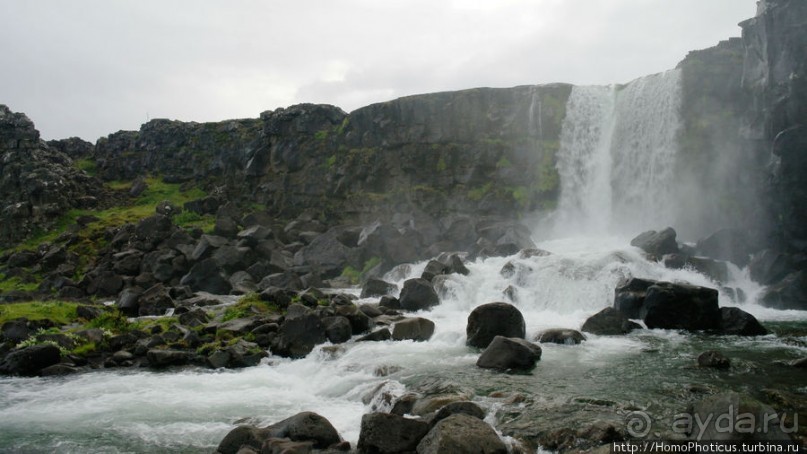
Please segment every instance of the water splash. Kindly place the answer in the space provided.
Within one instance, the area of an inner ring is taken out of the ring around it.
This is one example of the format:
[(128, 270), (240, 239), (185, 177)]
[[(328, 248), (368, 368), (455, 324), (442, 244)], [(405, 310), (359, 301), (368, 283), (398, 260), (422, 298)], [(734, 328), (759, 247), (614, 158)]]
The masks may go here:
[(676, 138), (681, 124), (679, 114), (681, 99), (680, 70), (674, 70), (638, 79), (624, 86), (575, 86), (567, 103), (566, 116), (563, 123), (558, 156), (558, 170), (561, 177), (561, 194), (556, 220), (556, 232), (601, 233), (631, 233), (670, 224), (674, 222), (674, 181), (675, 161), (678, 148)]

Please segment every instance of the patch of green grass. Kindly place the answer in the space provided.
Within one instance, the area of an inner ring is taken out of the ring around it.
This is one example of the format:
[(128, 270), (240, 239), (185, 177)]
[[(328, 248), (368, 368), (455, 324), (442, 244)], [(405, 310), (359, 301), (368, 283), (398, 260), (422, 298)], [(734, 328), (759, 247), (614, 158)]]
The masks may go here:
[(174, 316), (166, 316), (164, 317), (148, 318), (135, 321), (130, 323), (130, 329), (134, 329), (149, 332), (156, 326), (161, 326), (161, 332), (169, 331), (174, 325), (179, 324), (178, 317)]
[(340, 135), (344, 134), (345, 130), (348, 126), (350, 121), (349, 117), (345, 117), (345, 118), (342, 122), (336, 129), (336, 134)]
[(354, 285), (359, 284), (367, 273), (383, 261), (378, 257), (372, 257), (365, 262), (362, 269), (358, 270), (352, 266), (348, 266), (343, 269), (341, 276), (346, 278)]
[(243, 296), (238, 302), (231, 306), (227, 307), (222, 317), (223, 322), (234, 319), (249, 317), (259, 313), (264, 314), (281, 313), (279, 307), (274, 304), (262, 301), (259, 294), (253, 292)]
[(325, 165), (328, 170), (332, 169), (335, 165), (337, 160), (337, 156), (334, 154), (329, 157), (326, 161)]
[(441, 156), (437, 164), (436, 169), (441, 172), (446, 170), (447, 168), (447, 164), (444, 156)]
[(93, 353), (97, 350), (97, 346), (95, 342), (87, 342), (87, 343), (80, 345), (76, 347), (72, 350), (72, 354), (79, 356), (85, 356), (89, 354)]
[(5, 278), (5, 276), (0, 273), (0, 291), (2, 292), (17, 291), (30, 292), (34, 291), (38, 289), (38, 284), (35, 282), (24, 282), (21, 278), (17, 277)]
[(122, 333), (131, 330), (133, 326), (131, 322), (129, 322), (126, 316), (116, 309), (107, 312), (96, 318), (88, 322), (85, 326), (87, 328), (99, 328), (114, 333)]
[(328, 138), (329, 132), (326, 128), (322, 130), (318, 131), (314, 134), (315, 139), (320, 141), (324, 141)]
[(79, 304), (59, 301), (41, 301), (37, 302), (33, 302), (13, 303), (0, 305), (0, 325), (9, 320), (24, 317), (30, 320), (43, 320), (47, 319), (52, 321), (58, 325), (63, 325), (71, 323), (77, 320), (76, 308)]
[(480, 187), (472, 189), (468, 191), (468, 199), (475, 201), (479, 201), (491, 191), (493, 183), (489, 182), (484, 185)]
[(89, 158), (84, 158), (79, 160), (74, 161), (74, 166), (78, 169), (94, 177), (97, 173), (97, 167), (96, 163), (93, 159)]

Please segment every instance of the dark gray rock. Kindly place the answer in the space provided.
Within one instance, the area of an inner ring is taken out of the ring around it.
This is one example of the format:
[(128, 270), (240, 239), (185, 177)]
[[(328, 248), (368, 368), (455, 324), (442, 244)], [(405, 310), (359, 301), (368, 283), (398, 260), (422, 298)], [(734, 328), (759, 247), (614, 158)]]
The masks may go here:
[(777, 309), (786, 309), (807, 310), (807, 271), (801, 270), (790, 274), (775, 284), (768, 287), (764, 292), (759, 301), (761, 305)]
[(414, 452), (422, 438), (429, 432), (430, 426), (425, 422), (419, 420), (405, 418), (399, 415), (380, 413), (369, 413), (362, 417), (359, 440), (357, 447), (360, 452), (385, 454)]
[(439, 409), (431, 420), (431, 425), (433, 426), (438, 422), (454, 414), (463, 414), (482, 420), (485, 418), (485, 412), (475, 403), (468, 401), (460, 401), (456, 402), (452, 402)]
[(690, 285), (659, 282), (648, 288), (640, 315), (649, 329), (679, 329), (692, 331), (707, 330), (718, 330), (720, 325), (720, 312), (718, 306), (718, 291), (714, 289)]
[(157, 315), (158, 316), (165, 315), (166, 311), (175, 307), (175, 303), (171, 297), (167, 288), (161, 284), (157, 284), (143, 292), (138, 299), (138, 315), (143, 316)]
[(259, 453), (264, 443), (271, 439), (286, 439), (296, 442), (311, 442), (314, 449), (326, 449), (341, 442), (339, 435), (331, 423), (325, 418), (313, 412), (303, 412), (264, 428), (259, 428), (252, 426), (240, 426), (230, 431), (222, 440), (217, 448), (217, 452), (223, 454), (236, 454), (243, 448), (252, 449)]
[(586, 340), (585, 336), (577, 330), (569, 329), (549, 329), (537, 334), (535, 341), (542, 343), (552, 343), (566, 345), (576, 345)]
[(392, 335), (388, 328), (382, 328), (371, 333), (356, 339), (357, 342), (371, 341), (375, 342), (380, 341), (392, 340)]
[(146, 356), (150, 366), (154, 368), (162, 368), (172, 366), (176, 366), (185, 365), (189, 363), (192, 357), (191, 353), (185, 351), (169, 349), (162, 349), (152, 348), (147, 351)]
[(25, 318), (17, 318), (19, 319), (10, 320), (4, 323), (0, 329), (0, 333), (3, 339), (7, 340), (15, 344), (23, 341), (29, 338), (34, 331), (29, 328), (28, 320)]
[(506, 445), (498, 436), (492, 427), (478, 418), (464, 414), (454, 414), (438, 422), (420, 442), (417, 447), (417, 454), (467, 453), (492, 454), (504, 454), (508, 452)]
[(768, 335), (768, 330), (764, 328), (754, 316), (736, 307), (721, 307), (720, 312), (721, 321), (719, 329), (720, 333), (730, 335), (751, 336)]
[(189, 286), (194, 292), (204, 292), (223, 295), (229, 294), (232, 286), (224, 276), (222, 271), (213, 259), (205, 259), (196, 263), (185, 276), (182, 277), (180, 284)]
[(389, 283), (380, 279), (374, 278), (370, 278), (364, 283), (360, 297), (361, 298), (378, 297), (395, 294), (399, 291), (397, 285)]
[(511, 338), (525, 338), (526, 328), (523, 316), (515, 306), (502, 302), (495, 302), (481, 305), (474, 309), (468, 317), (466, 328), (467, 345), (479, 348), (486, 348), (496, 335)]
[(428, 309), (439, 304), (439, 298), (432, 286), (430, 282), (424, 279), (417, 278), (405, 281), (399, 299), (402, 310), (415, 311)]
[(333, 317), (327, 317), (322, 319), (327, 339), (332, 343), (337, 344), (346, 342), (352, 337), (352, 330), (350, 322), (346, 317), (340, 316), (335, 316)]
[(396, 323), (393, 328), (392, 335), (392, 339), (398, 341), (405, 340), (424, 341), (428, 341), (434, 333), (435, 325), (433, 321), (420, 317), (414, 318), (407, 318)]
[(34, 376), (38, 374), (44, 369), (57, 363), (61, 360), (61, 356), (59, 348), (52, 344), (42, 344), (34, 345), (10, 352), (5, 357), (0, 363), (0, 373), (11, 375)]
[(481, 368), (495, 369), (502, 371), (528, 371), (533, 369), (541, 357), (542, 351), (540, 347), (525, 340), (520, 338), (511, 338), (500, 336), (495, 336), (488, 346), (483, 352), (477, 361), (476, 365)]
[[(724, 420), (720, 423), (705, 424), (702, 428), (694, 424), (691, 438), (700, 442), (719, 441), (790, 441), (792, 437), (781, 429), (792, 427), (793, 421), (789, 421), (789, 425), (782, 423), (780, 416), (773, 408), (758, 401), (750, 396), (733, 392), (727, 392), (706, 397), (692, 406), (691, 411), (687, 412), (693, 419), (698, 418), (702, 421), (711, 416), (713, 421), (720, 417)], [(726, 430), (727, 427), (734, 428), (740, 427), (744, 430)], [(749, 422), (753, 419), (753, 427), (749, 427)]]
[(636, 329), (641, 329), (641, 325), (631, 321), (621, 312), (612, 307), (608, 307), (587, 319), (581, 328), (581, 331), (598, 335), (624, 335)]
[(280, 356), (295, 358), (300, 358), (304, 357), (310, 353), (316, 345), (323, 343), (327, 339), (325, 329), (321, 320), (315, 313), (305, 313), (293, 315), (289, 314), (281, 325), (275, 345), (272, 349), (272, 352)]
[(632, 240), (630, 244), (643, 250), (649, 254), (659, 258), (663, 257), (666, 254), (671, 254), (678, 253), (679, 249), (676, 240), (676, 232), (669, 227), (659, 232), (653, 230), (644, 232)]
[(754, 281), (764, 285), (771, 285), (777, 283), (789, 274), (793, 269), (793, 259), (789, 255), (769, 249), (754, 254), (749, 265), (750, 276)]
[(650, 286), (654, 285), (659, 281), (637, 278), (630, 278), (619, 283), (615, 290), (614, 308), (622, 313), (630, 319), (636, 319), (640, 318), (641, 309), (646, 296), (647, 290)]
[(699, 367), (721, 369), (727, 369), (731, 367), (731, 361), (721, 353), (717, 351), (711, 350), (702, 353), (698, 356), (697, 361)]
[(427, 264), (424, 270), (421, 275), (421, 278), (431, 282), (435, 276), (448, 273), (449, 267), (445, 264), (439, 261), (435, 260), (430, 260)]
[(747, 232), (743, 230), (734, 228), (726, 228), (717, 231), (705, 238), (698, 241), (696, 246), (696, 250), (699, 254), (713, 259), (731, 262), (741, 268), (749, 264), (751, 254), (754, 250), (753, 243)]

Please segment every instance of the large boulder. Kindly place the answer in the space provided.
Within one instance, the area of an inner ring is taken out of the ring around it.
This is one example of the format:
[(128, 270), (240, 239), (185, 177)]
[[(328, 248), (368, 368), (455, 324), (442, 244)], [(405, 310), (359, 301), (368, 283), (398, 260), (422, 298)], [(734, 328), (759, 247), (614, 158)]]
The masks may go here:
[(403, 288), (400, 294), (399, 301), (402, 309), (410, 311), (415, 311), (428, 309), (439, 304), (439, 298), (432, 285), (429, 281), (420, 278), (405, 280)]
[(417, 447), (417, 454), (468, 453), (491, 454), (504, 454), (508, 452), (506, 445), (498, 436), (492, 427), (480, 419), (464, 414), (454, 414), (438, 422), (420, 442)]
[(395, 294), (398, 290), (397, 285), (389, 283), (383, 280), (375, 278), (370, 278), (364, 283), (360, 297), (363, 298), (378, 297)]
[(180, 284), (189, 286), (194, 292), (205, 292), (213, 294), (228, 294), (232, 287), (228, 280), (224, 276), (222, 271), (213, 259), (208, 258), (198, 262), (194, 265), (186, 275), (182, 277)]
[(326, 317), (322, 319), (327, 339), (334, 344), (344, 343), (350, 339), (352, 335), (352, 328), (350, 322), (346, 317), (340, 316), (335, 316), (331, 317)]
[(430, 320), (419, 317), (407, 318), (396, 323), (393, 328), (392, 335), (393, 340), (399, 341), (403, 340), (426, 341), (430, 339), (434, 332), (435, 328), (435, 324)]
[(502, 371), (528, 371), (534, 368), (542, 353), (541, 347), (537, 345), (520, 338), (510, 338), (496, 335), (478, 359), (476, 365), (481, 368), (485, 368), (494, 369)]
[(807, 310), (807, 271), (803, 270), (788, 275), (780, 281), (766, 289), (759, 301), (761, 305), (777, 309), (786, 309)]
[(648, 288), (640, 315), (647, 327), (651, 329), (659, 328), (664, 329), (679, 329), (692, 331), (705, 330), (718, 330), (720, 325), (720, 313), (718, 305), (718, 291), (714, 289), (684, 284), (676, 284), (664, 282), (659, 282)]
[(644, 232), (631, 240), (630, 244), (643, 250), (653, 256), (660, 258), (666, 254), (670, 254), (680, 252), (676, 240), (676, 232), (669, 227), (659, 232), (653, 230)]
[(327, 419), (313, 412), (303, 412), (264, 428), (245, 425), (237, 427), (229, 432), (220, 443), (216, 452), (222, 454), (237, 454), (243, 448), (260, 452), (265, 443), (272, 439), (286, 439), (297, 442), (311, 442), (311, 447), (318, 449), (326, 449), (340, 443), (341, 439), (337, 431)]
[(280, 356), (294, 358), (300, 358), (304, 357), (310, 353), (316, 345), (323, 343), (327, 339), (325, 328), (320, 318), (312, 312), (305, 311), (302, 313), (290, 314), (286, 318), (280, 328), (275, 344), (272, 348), (272, 352)]
[(496, 335), (511, 338), (524, 338), (526, 333), (525, 321), (520, 311), (513, 305), (502, 302), (495, 302), (478, 306), (469, 314), (466, 327), (467, 345), (479, 348), (486, 348)]
[(373, 453), (386, 454), (415, 452), (420, 442), (430, 429), (429, 424), (419, 420), (406, 418), (395, 414), (371, 413), (362, 416), (360, 434), (357, 448), (360, 453)]
[(627, 317), (631, 319), (636, 319), (640, 318), (640, 313), (648, 288), (659, 281), (637, 278), (629, 278), (619, 283), (615, 289), (614, 308), (622, 313)]
[(143, 292), (138, 299), (138, 315), (143, 316), (158, 316), (165, 315), (166, 311), (175, 307), (174, 301), (171, 297), (167, 288), (162, 284), (158, 284)]
[(624, 335), (636, 329), (641, 329), (641, 325), (631, 321), (625, 314), (612, 307), (608, 307), (587, 319), (581, 328), (581, 331), (598, 335)]
[(754, 316), (736, 307), (722, 307), (720, 310), (720, 326), (719, 330), (722, 334), (746, 336), (755, 336), (768, 334), (768, 330), (764, 328)]
[(10, 352), (6, 356), (0, 363), (0, 373), (5, 374), (12, 375), (33, 376), (38, 374), (43, 369), (58, 363), (62, 357), (58, 347), (50, 343), (34, 345)]

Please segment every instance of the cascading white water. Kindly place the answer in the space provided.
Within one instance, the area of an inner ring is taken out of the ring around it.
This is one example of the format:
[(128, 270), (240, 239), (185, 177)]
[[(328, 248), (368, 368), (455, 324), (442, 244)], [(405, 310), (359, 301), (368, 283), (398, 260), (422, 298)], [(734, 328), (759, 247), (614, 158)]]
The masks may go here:
[(680, 125), (679, 111), (681, 99), (680, 70), (673, 70), (637, 79), (624, 86), (577, 86), (573, 88), (568, 102), (560, 140), (557, 165), (561, 181), (561, 193), (556, 220), (556, 229), (566, 234), (571, 230), (581, 233), (633, 233), (644, 229), (664, 227), (672, 223), (674, 214), (673, 178), (677, 148), (676, 138)]

